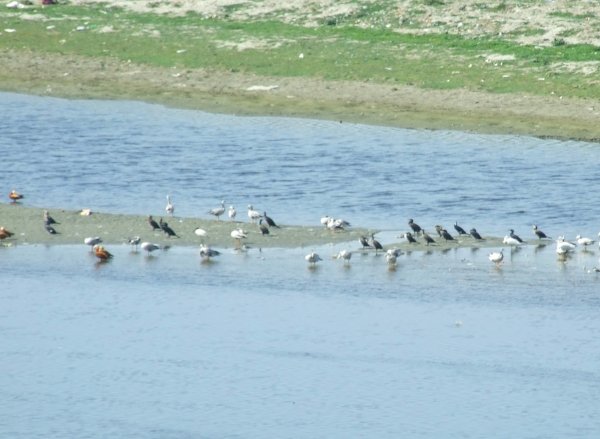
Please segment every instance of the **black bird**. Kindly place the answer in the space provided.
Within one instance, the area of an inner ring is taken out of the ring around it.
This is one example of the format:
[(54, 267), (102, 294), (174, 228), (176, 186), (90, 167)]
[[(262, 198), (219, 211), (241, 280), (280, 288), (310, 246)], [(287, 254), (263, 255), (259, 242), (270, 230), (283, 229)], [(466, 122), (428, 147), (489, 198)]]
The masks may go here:
[(441, 225), (437, 225), (436, 224), (435, 229), (437, 232), (439, 236), (439, 237), (443, 237), (442, 236), (443, 227)]
[(427, 246), (431, 243), (435, 243), (434, 239), (430, 237), (430, 236), (426, 234), (424, 230), (422, 230), (422, 235), (425, 240), (428, 243), (426, 244)]
[(277, 226), (275, 222), (269, 217), (268, 217), (266, 212), (264, 212), (264, 219), (267, 224), (271, 227), (279, 228), (281, 227)]
[(371, 244), (375, 249), (377, 254), (378, 249), (379, 250), (383, 250), (383, 249), (382, 245), (379, 242), (374, 239), (374, 235), (372, 235)]
[(366, 238), (362, 236), (358, 238), (361, 245), (362, 243), (363, 248), (370, 248), (371, 246), (368, 242), (367, 238)]
[(405, 232), (405, 237), (408, 241), (409, 243), (414, 244), (412, 243), (417, 243), (418, 245), (418, 241), (415, 240), (411, 233), (407, 232), (406, 234)]
[(418, 234), (418, 233), (422, 231), (421, 227), (415, 223), (414, 224), (413, 219), (409, 219), (408, 224), (410, 226), (414, 233)]
[(460, 234), (458, 235), (468, 235), (463, 228), (458, 225), (456, 220), (454, 226), (455, 230)]
[(444, 229), (442, 229), (441, 234), (442, 237), (447, 241), (454, 240), (454, 238)]
[(45, 220), (45, 224), (48, 225), (57, 224), (61, 224), (57, 222), (50, 216), (48, 211), (45, 211), (44, 214)]
[(264, 224), (263, 226), (262, 223), (263, 219), (260, 219), (259, 222), (259, 227), (262, 235), (269, 235), (270, 233), (268, 227), (267, 228)]
[(148, 215), (148, 221), (151, 227), (152, 227), (152, 231), (156, 230), (160, 230), (161, 228), (158, 223), (156, 223), (155, 219), (154, 221), (151, 215)]
[(164, 222), (163, 223), (162, 217), (159, 222), (160, 226), (160, 227), (168, 236), (169, 237), (174, 236), (178, 238), (180, 237), (168, 226), (168, 223)]
[(475, 228), (472, 228), (470, 231), (471, 236), (478, 240), (486, 240), (481, 237), (481, 236), (476, 230)]
[(510, 237), (516, 240), (520, 243), (522, 243), (524, 242), (518, 235), (514, 234), (514, 230), (512, 229), (510, 229)]
[(537, 235), (540, 240), (543, 239), (552, 239), (552, 238), (547, 236), (545, 233), (540, 230), (538, 230), (537, 225), (533, 225), (533, 232)]
[(45, 224), (44, 226), (47, 231), (51, 234), (60, 234), (57, 231), (48, 224)]

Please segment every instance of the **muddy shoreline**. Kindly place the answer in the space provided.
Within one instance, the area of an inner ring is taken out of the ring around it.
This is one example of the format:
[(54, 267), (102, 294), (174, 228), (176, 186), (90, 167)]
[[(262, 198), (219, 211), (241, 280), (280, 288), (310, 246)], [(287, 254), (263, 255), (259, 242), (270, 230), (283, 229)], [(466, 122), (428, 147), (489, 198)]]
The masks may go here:
[[(287, 78), (265, 77), (210, 69), (182, 70), (150, 67), (111, 59), (95, 59), (57, 54), (26, 53), (7, 51), (0, 53), (0, 91), (74, 99), (103, 99), (136, 100), (173, 107), (244, 116), (299, 117), (414, 129), (455, 130), (488, 134), (522, 135), (548, 138), (580, 140), (596, 142), (600, 141), (600, 126), (595, 101), (589, 100), (507, 94), (490, 94), (465, 90), (426, 90), (411, 86), (396, 86), (366, 82), (352, 82), (328, 81), (312, 78)], [(253, 86), (276, 87), (269, 90), (247, 90)]]

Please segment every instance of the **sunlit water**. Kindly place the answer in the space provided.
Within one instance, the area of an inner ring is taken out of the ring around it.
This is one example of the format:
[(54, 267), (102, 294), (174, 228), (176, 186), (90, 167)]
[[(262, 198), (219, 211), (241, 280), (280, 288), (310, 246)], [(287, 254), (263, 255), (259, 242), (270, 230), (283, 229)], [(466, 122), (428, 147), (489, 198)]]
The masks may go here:
[[(0, 436), (10, 438), (397, 438), (401, 437), (530, 438), (595, 438), (600, 430), (600, 320), (600, 276), (587, 271), (599, 265), (597, 245), (559, 262), (552, 244), (505, 252), (505, 264), (498, 270), (487, 259), (488, 249), (415, 252), (400, 256), (396, 269), (389, 269), (383, 256), (355, 253), (348, 268), (330, 256), (345, 247), (356, 250), (358, 243), (314, 248), (325, 259), (312, 270), (303, 258), (311, 249), (267, 249), (236, 253), (228, 249), (211, 263), (202, 263), (196, 248), (176, 247), (149, 257), (126, 246), (114, 246), (115, 260), (99, 265), (86, 246), (22, 246), (0, 249), (0, 414)], [(0, 187), (25, 192), (27, 205), (93, 209), (123, 213), (162, 213), (169, 193), (180, 216), (202, 216), (224, 198), (242, 212), (249, 202), (283, 223), (316, 224), (322, 215), (341, 216), (359, 226), (398, 230), (412, 217), (422, 225), (459, 222), (487, 234), (504, 235), (509, 227), (530, 239), (533, 222), (548, 234), (597, 236), (600, 211), (595, 169), (600, 161), (600, 152), (595, 144), (444, 132), (414, 131), (296, 119), (238, 118), (129, 102), (70, 101), (0, 93), (3, 111), (0, 144), (5, 154)], [(391, 243), (394, 234), (382, 232), (380, 240)]]

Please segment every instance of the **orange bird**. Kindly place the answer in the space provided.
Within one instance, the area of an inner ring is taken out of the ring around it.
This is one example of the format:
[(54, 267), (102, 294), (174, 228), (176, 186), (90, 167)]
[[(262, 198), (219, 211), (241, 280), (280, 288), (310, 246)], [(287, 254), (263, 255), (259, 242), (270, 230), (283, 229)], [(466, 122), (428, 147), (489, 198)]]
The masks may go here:
[(96, 244), (93, 248), (95, 252), (95, 256), (101, 260), (101, 261), (105, 261), (110, 259), (113, 258), (113, 255), (107, 251), (104, 247), (97, 245)]
[(9, 194), (9, 198), (13, 201), (16, 201), (20, 199), (24, 198), (24, 196), (19, 194), (14, 190), (11, 190), (13, 191)]
[(10, 237), (14, 235), (15, 234), (11, 232), (6, 230), (5, 229), (4, 227), (0, 227), (0, 240), (2, 240)]

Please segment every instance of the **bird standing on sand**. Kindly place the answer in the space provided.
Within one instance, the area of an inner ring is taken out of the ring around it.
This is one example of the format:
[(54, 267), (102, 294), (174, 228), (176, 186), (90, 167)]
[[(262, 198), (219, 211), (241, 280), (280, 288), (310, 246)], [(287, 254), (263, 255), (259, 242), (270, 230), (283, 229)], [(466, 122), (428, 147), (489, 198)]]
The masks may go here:
[(456, 220), (454, 226), (455, 230), (460, 234), (458, 235), (468, 235), (464, 229), (457, 224), (457, 221)]
[(167, 195), (166, 197), (168, 202), (165, 209), (167, 213), (173, 216), (174, 211), (174, 207), (171, 203), (170, 199), (170, 195)]
[(323, 260), (319, 257), (320, 256), (313, 251), (310, 254), (305, 256), (305, 260), (311, 265), (311, 263), (314, 267), (318, 261), (322, 261)]
[(44, 224), (44, 227), (48, 233), (53, 234), (51, 235), (59, 234), (54, 228), (47, 224)]
[(237, 229), (239, 230), (233, 230), (231, 233), (231, 238), (232, 236), (235, 240), (236, 244), (240, 244), (241, 241), (239, 240), (246, 238), (247, 238), (247, 236), (243, 231), (242, 229)]
[(143, 242), (141, 245), (142, 250), (147, 251), (149, 257), (150, 253), (161, 248), (160, 245), (151, 243), (149, 242)]
[(409, 219), (408, 224), (415, 234), (417, 234), (422, 231), (421, 227), (415, 223), (414, 224), (413, 219)]
[(164, 233), (167, 234), (168, 237), (174, 236), (178, 238), (180, 237), (168, 226), (168, 223), (163, 221), (161, 217), (159, 224)]
[(266, 223), (271, 227), (280, 228), (280, 227), (276, 225), (276, 224), (272, 218), (268, 217), (266, 212), (265, 210), (263, 217)]
[(89, 237), (84, 239), (84, 243), (92, 247), (91, 251), (93, 251), (95, 246), (100, 243), (102, 243), (102, 239), (99, 237)]
[(436, 232), (437, 232), (439, 237), (442, 237), (442, 233), (443, 227), (440, 225), (436, 225), (435, 228)]
[(156, 222), (151, 215), (149, 215), (147, 216), (149, 224), (152, 228), (152, 231), (157, 230), (161, 230), (161, 228), (159, 224), (157, 223)]
[(435, 244), (435, 243), (434, 239), (430, 237), (430, 236), (426, 234), (424, 230), (421, 230), (422, 236), (425, 240), (426, 241), (426, 245), (429, 246), (429, 244)]
[(248, 216), (251, 220), (251, 223), (255, 224), (255, 220), (262, 217), (258, 211), (253, 210), (253, 206), (252, 205), (248, 205)]
[(552, 238), (547, 236), (545, 233), (540, 230), (538, 230), (537, 225), (533, 225), (533, 230), (534, 234), (536, 234), (540, 240), (543, 239), (552, 239)]
[(198, 236), (202, 238), (208, 237), (209, 235), (206, 231), (200, 228), (196, 228), (198, 229), (195, 229), (194, 233)]
[(503, 248), (500, 253), (496, 252), (489, 254), (489, 260), (491, 261), (499, 268), (500, 265), (503, 261)]
[(113, 258), (113, 255), (102, 247), (96, 244), (93, 248), (96, 257), (100, 259), (101, 261), (105, 261)]
[(471, 236), (472, 236), (477, 240), (485, 241), (485, 239), (481, 237), (481, 235), (477, 232), (475, 228), (472, 228), (470, 231)]
[(14, 233), (7, 230), (3, 227), (0, 227), (0, 240), (4, 240), (4, 239), (12, 237), (14, 234)]
[(263, 236), (265, 235), (269, 235), (270, 233), (268, 227), (262, 224), (263, 219), (260, 219), (259, 222), (259, 227), (260, 231)]
[(230, 219), (230, 221), (234, 221), (234, 219), (236, 215), (236, 211), (233, 205), (229, 207), (228, 215)]
[(404, 235), (404, 238), (406, 238), (410, 244), (418, 244), (418, 241), (414, 238), (410, 232), (406, 232)]
[(222, 200), (222, 202), (221, 207), (215, 208), (208, 211), (207, 214), (216, 216), (215, 217), (215, 221), (219, 221), (219, 217), (225, 212), (225, 200)]
[(512, 229), (510, 229), (510, 236), (513, 240), (514, 239), (520, 243), (524, 243), (524, 242), (518, 235), (514, 234), (514, 230)]
[(455, 241), (453, 237), (446, 231), (448, 230), (442, 229), (441, 231), (441, 235), (445, 240), (446, 241)]
[(48, 211), (46, 210), (44, 213), (44, 220), (46, 225), (59, 224), (61, 224), (57, 222), (50, 216)]
[(19, 194), (14, 190), (13, 189), (9, 195), (9, 198), (13, 201), (11, 202), (16, 202), (19, 200), (24, 198), (24, 196), (20, 194)]
[(347, 250), (342, 250), (342, 252), (341, 250), (337, 256), (337, 259), (342, 259), (344, 260), (344, 264), (346, 264), (346, 260), (347, 261), (349, 265), (352, 254), (353, 253)]
[(377, 255), (378, 250), (383, 250), (383, 248), (381, 244), (376, 240), (375, 239), (373, 234), (371, 240), (371, 244), (375, 249)]
[(327, 225), (330, 219), (329, 215), (324, 217), (322, 217), (320, 221), (322, 225), (326, 228), (327, 228)]

